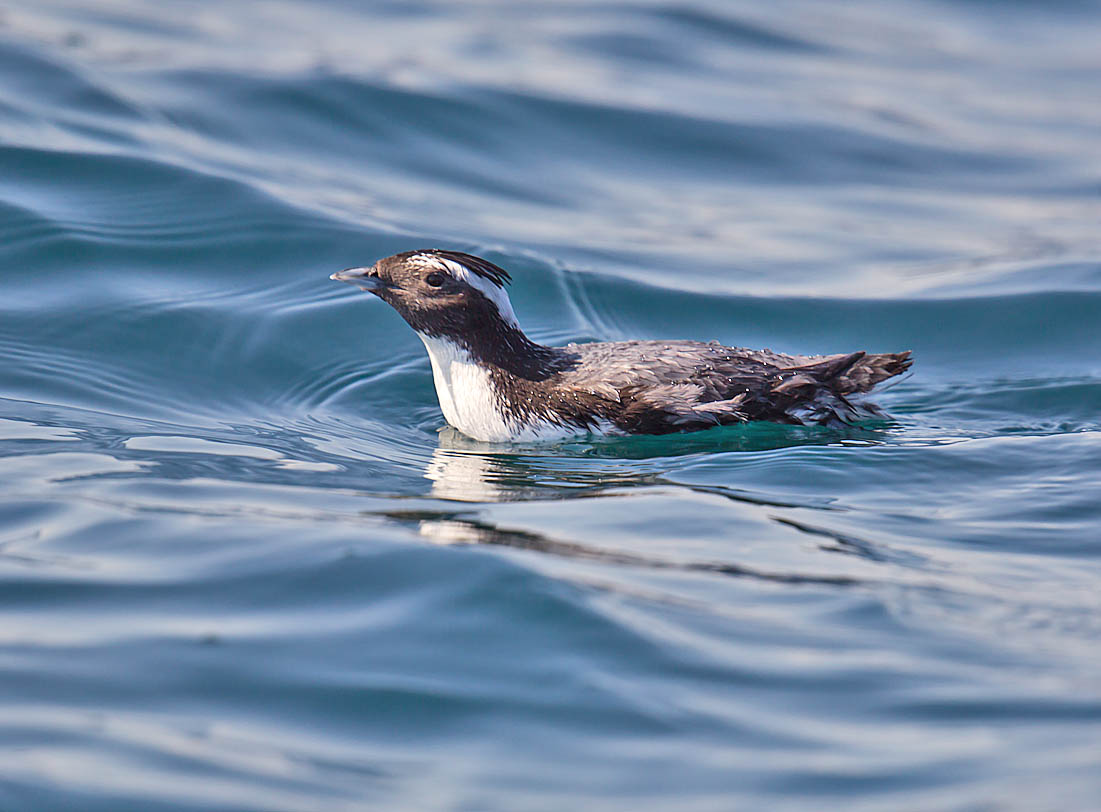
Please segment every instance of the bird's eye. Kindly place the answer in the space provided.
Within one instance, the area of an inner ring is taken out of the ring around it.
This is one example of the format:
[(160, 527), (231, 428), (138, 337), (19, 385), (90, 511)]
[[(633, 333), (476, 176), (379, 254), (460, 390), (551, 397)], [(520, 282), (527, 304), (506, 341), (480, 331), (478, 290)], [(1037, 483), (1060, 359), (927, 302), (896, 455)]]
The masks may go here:
[(429, 286), (440, 288), (444, 283), (445, 277), (442, 273), (432, 272), (426, 276), (425, 281)]

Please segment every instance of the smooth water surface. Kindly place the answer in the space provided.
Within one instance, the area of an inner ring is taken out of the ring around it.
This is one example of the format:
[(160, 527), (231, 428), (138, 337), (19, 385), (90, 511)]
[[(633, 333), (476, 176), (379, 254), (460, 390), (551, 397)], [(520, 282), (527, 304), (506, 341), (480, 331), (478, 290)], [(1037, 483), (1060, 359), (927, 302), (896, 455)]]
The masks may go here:
[[(41, 0), (4, 9), (0, 37), (0, 810), (361, 810), (1096, 809), (1101, 791), (1101, 6), (1093, 2), (498, 2), (189, 2)], [(535, 339), (692, 338), (805, 353), (914, 350), (914, 373), (878, 398), (893, 419), (843, 432), (755, 425), (678, 437), (577, 440), (540, 448), (481, 445), (443, 427), (421, 342), (383, 303), (327, 279), (329, 272), (427, 245), (475, 251), (512, 270), (515, 309)]]

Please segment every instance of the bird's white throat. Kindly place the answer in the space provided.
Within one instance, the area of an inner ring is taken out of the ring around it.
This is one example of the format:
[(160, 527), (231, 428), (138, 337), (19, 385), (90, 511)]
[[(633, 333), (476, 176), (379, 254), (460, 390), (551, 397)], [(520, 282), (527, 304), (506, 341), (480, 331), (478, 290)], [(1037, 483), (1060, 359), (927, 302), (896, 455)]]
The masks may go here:
[(487, 442), (519, 441), (524, 442), (561, 438), (576, 434), (577, 430), (546, 421), (522, 421), (509, 415), (488, 371), (474, 360), (468, 351), (446, 338), (429, 336), (418, 333), (428, 352), (440, 407), (447, 422), (470, 437)]

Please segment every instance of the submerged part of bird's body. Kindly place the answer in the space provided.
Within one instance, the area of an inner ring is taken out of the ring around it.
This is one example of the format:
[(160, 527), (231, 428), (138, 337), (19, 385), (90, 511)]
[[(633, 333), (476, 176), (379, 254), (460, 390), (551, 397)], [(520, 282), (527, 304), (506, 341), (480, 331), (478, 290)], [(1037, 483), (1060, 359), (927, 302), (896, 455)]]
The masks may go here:
[(856, 399), (880, 382), (904, 372), (911, 364), (909, 351), (871, 355), (864, 352), (819, 356), (800, 356), (693, 341), (635, 341), (590, 343), (548, 347), (529, 340), (520, 328), (504, 286), (511, 280), (507, 272), (487, 260), (457, 251), (426, 249), (389, 256), (370, 266), (337, 272), (330, 278), (359, 286), (389, 303), (420, 336), (428, 352), (441, 409), (448, 423), (470, 437), (489, 442), (548, 440), (586, 433), (619, 434), (660, 434), (692, 431), (755, 420), (804, 425), (837, 425), (882, 415), (875, 405)]

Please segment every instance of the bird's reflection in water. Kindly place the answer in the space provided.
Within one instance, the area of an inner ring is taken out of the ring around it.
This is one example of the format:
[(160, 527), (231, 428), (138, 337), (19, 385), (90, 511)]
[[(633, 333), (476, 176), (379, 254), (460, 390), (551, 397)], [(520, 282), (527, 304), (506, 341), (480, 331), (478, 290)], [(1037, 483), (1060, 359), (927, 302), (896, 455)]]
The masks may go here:
[[(653, 569), (701, 572), (789, 583), (825, 583), (844, 586), (858, 581), (844, 576), (765, 571), (731, 562), (668, 560), (618, 548), (556, 538), (543, 532), (499, 526), (486, 511), (474, 508), (473, 503), (485, 504), (621, 496), (629, 489), (651, 487), (686, 489), (762, 508), (811, 508), (825, 512), (837, 509), (828, 503), (795, 503), (716, 485), (700, 486), (674, 482), (663, 475), (669, 470), (668, 457), (649, 459), (613, 457), (580, 457), (559, 453), (562, 449), (501, 451), (501, 447), (472, 440), (451, 429), (444, 429), (424, 475), (431, 483), (432, 498), (471, 504), (442, 509), (388, 511), (388, 518), (417, 528), (419, 535), (432, 543), (493, 545), (541, 552), (551, 555)], [(880, 546), (772, 515), (770, 519), (819, 539), (819, 550), (844, 553), (875, 561), (886, 561), (891, 553)]]
[(468, 502), (496, 502), (507, 501), (512, 489), (498, 482), (498, 476), (494, 471), (500, 467), (494, 458), (488, 455), (461, 451), (452, 451), (436, 448), (423, 476), (432, 482), (431, 495), (437, 498)]
[(444, 428), (423, 476), (432, 482), (431, 495), (436, 498), (467, 502), (507, 502), (590, 497), (608, 491), (620, 492), (625, 488), (656, 486), (679, 488), (719, 496), (739, 502), (777, 507), (806, 507), (822, 510), (833, 510), (832, 499), (812, 499), (796, 502), (725, 485), (679, 483), (669, 476), (677, 466), (670, 460), (695, 455), (739, 451), (759, 451), (799, 445), (822, 444), (871, 445), (882, 441), (882, 434), (861, 428), (843, 434), (825, 429), (767, 425), (763, 430), (753, 427), (661, 437), (580, 438), (553, 445), (512, 447), (472, 440), (450, 427)]
[(467, 502), (505, 502), (559, 499), (582, 495), (589, 496), (604, 490), (628, 486), (642, 486), (661, 483), (658, 472), (665, 468), (643, 461), (628, 468), (613, 461), (556, 453), (561, 448), (553, 447), (503, 450), (501, 445), (471, 440), (449, 426), (440, 432), (437, 446), (423, 476), (432, 482), (431, 495), (438, 498)]

